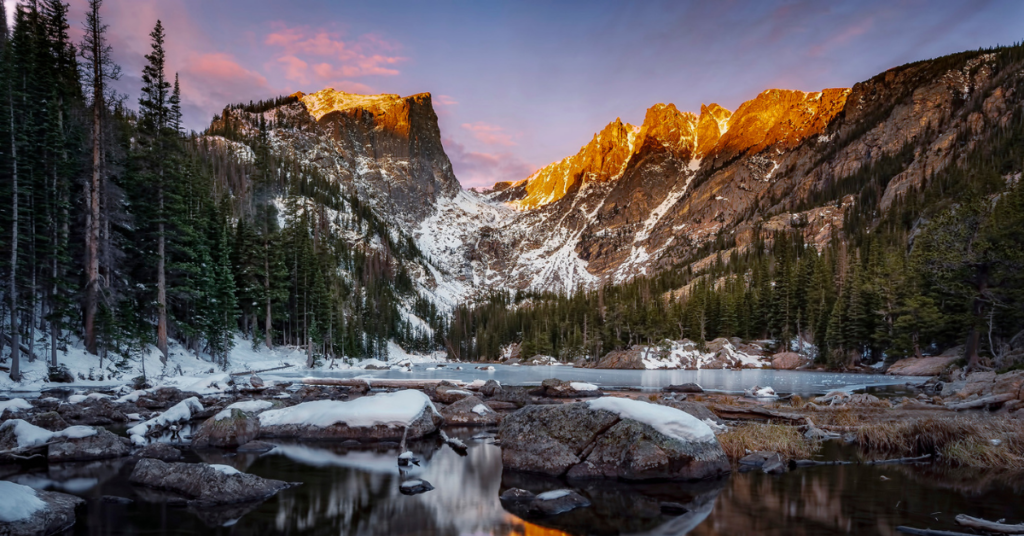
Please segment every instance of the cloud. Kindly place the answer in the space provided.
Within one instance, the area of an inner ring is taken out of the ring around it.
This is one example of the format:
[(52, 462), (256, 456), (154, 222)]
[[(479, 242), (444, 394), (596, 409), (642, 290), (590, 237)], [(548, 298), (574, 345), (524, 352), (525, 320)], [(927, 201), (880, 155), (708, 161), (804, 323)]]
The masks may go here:
[(526, 178), (536, 171), (537, 167), (527, 162), (520, 157), (509, 152), (487, 153), (470, 151), (462, 144), (449, 137), (445, 137), (441, 140), (451, 162), (456, 176), (464, 188), (493, 186), (496, 182), (521, 180)]
[(809, 55), (814, 56), (821, 56), (828, 50), (834, 47), (849, 43), (851, 40), (864, 34), (871, 30), (874, 26), (874, 18), (870, 16), (866, 16), (860, 20), (856, 20), (842, 28), (838, 29), (836, 33), (824, 42), (813, 46), (809, 50)]
[(512, 146), (517, 145), (510, 134), (504, 131), (502, 127), (481, 121), (473, 123), (463, 123), (461, 126), (472, 133), (477, 140), (487, 145)]
[(452, 97), (448, 95), (437, 95), (433, 97), (433, 102), (435, 105), (446, 106), (453, 106), (459, 103)]
[(346, 79), (370, 76), (395, 76), (401, 73), (396, 67), (407, 59), (395, 53), (402, 47), (399, 43), (387, 40), (373, 34), (365, 34), (353, 40), (343, 39), (341, 34), (322, 28), (312, 28), (308, 26), (288, 26), (283, 23), (274, 23), (272, 32), (265, 37), (264, 44), (277, 50), (273, 61), (285, 65), (285, 76), (290, 80), (305, 84), (311, 80), (303, 71), (310, 65), (314, 79), (320, 82), (331, 82)]

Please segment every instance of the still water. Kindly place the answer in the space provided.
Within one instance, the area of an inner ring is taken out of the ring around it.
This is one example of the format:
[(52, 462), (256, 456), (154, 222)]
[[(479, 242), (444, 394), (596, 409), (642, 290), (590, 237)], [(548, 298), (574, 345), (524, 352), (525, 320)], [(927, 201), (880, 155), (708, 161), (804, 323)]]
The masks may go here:
[(494, 379), (505, 385), (539, 385), (544, 379), (557, 378), (568, 381), (590, 382), (603, 388), (623, 388), (659, 389), (669, 385), (694, 382), (711, 391), (739, 393), (756, 385), (773, 387), (778, 393), (822, 394), (835, 389), (857, 390), (866, 388), (921, 383), (926, 378), (872, 374), (835, 373), (811, 371), (786, 371), (751, 369), (735, 370), (710, 369), (698, 370), (617, 370), (576, 368), (569, 366), (513, 366), (495, 365), (493, 371), (481, 370), (470, 364), (449, 364), (445, 367), (417, 364), (408, 372), (397, 370), (380, 370), (316, 371), (312, 373), (285, 373), (267, 377), (290, 380), (311, 376), (329, 378), (426, 379), (450, 379), (466, 381)]
[[(940, 470), (932, 466), (837, 466), (802, 469), (776, 477), (753, 472), (693, 484), (665, 483), (637, 485), (614, 482), (571, 482), (502, 472), (501, 453), (482, 430), (449, 430), (471, 446), (464, 457), (435, 440), (411, 445), (422, 465), (402, 474), (396, 464), (397, 449), (350, 450), (333, 443), (286, 444), (264, 455), (238, 455), (225, 451), (209, 451), (189, 460), (228, 464), (259, 476), (303, 483), (259, 504), (200, 511), (183, 505), (168, 505), (158, 493), (128, 484), (131, 462), (123, 460), (45, 467), (0, 475), (7, 479), (45, 489), (66, 491), (86, 498), (89, 504), (71, 533), (83, 535), (186, 534), (260, 535), (270, 534), (317, 535), (612, 535), (621, 534), (770, 535), (895, 534), (898, 524), (954, 530), (953, 517), (960, 513), (992, 519), (1020, 520), (1024, 511), (1024, 474)], [(522, 519), (504, 509), (497, 497), (510, 486), (538, 492), (569, 487), (588, 497), (592, 506), (551, 517)], [(398, 492), (400, 481), (413, 478), (428, 480), (435, 490), (409, 497)], [(857, 455), (835, 444), (827, 446), (825, 457), (848, 459)], [(679, 515), (663, 514), (659, 505), (665, 501), (684, 505), (687, 511)], [(131, 498), (131, 504), (117, 504), (111, 497)]]

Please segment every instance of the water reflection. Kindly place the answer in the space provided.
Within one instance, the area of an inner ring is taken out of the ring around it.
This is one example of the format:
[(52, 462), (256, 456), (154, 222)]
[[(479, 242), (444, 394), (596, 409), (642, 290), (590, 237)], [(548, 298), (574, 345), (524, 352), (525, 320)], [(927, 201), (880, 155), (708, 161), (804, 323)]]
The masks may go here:
[[(806, 468), (775, 477), (751, 472), (708, 482), (639, 484), (598, 481), (565, 481), (502, 471), (500, 449), (486, 441), (469, 439), (481, 430), (452, 431), (471, 446), (466, 456), (460, 456), (436, 439), (409, 444), (421, 465), (407, 472), (397, 469), (398, 447), (352, 448), (334, 443), (283, 444), (269, 454), (239, 454), (213, 450), (187, 454), (190, 460), (229, 464), (260, 476), (304, 483), (262, 503), (198, 510), (161, 492), (131, 486), (127, 480), (133, 465), (129, 459), (0, 470), (4, 478), (42, 489), (62, 490), (85, 497), (89, 503), (73, 532), (83, 535), (188, 534), (417, 535), (604, 535), (627, 534), (676, 535), (772, 535), (894, 534), (898, 524), (954, 531), (953, 517), (960, 513), (993, 519), (1019, 520), (1024, 510), (1024, 474), (941, 469), (934, 466), (837, 466)], [(497, 497), (511, 486), (538, 492), (569, 487), (588, 497), (592, 506), (549, 517), (537, 517), (521, 511), (506, 511)], [(436, 489), (413, 497), (400, 494), (398, 484), (409, 477), (429, 481)], [(830, 457), (851, 458), (850, 453), (829, 451)], [(666, 502), (682, 505), (685, 511), (664, 508)], [(133, 500), (127, 504), (109, 499), (114, 496)]]

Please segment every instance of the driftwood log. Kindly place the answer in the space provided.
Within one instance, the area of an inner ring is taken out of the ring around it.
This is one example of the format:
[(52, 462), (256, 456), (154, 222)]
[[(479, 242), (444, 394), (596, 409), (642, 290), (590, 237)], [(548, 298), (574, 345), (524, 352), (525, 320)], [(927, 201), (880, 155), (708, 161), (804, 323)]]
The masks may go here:
[(296, 365), (285, 365), (281, 366), (272, 368), (253, 371), (246, 371), (230, 373), (230, 376), (236, 376), (256, 374), (284, 369), (293, 367)]
[(1017, 398), (1016, 393), (1002, 393), (1004, 394), (993, 395), (966, 402), (945, 406), (948, 408), (955, 411), (959, 410), (983, 408), (990, 405), (1001, 404)]
[(798, 414), (781, 412), (758, 406), (744, 407), (725, 405), (709, 405), (708, 408), (712, 411), (720, 418), (734, 420), (775, 420), (795, 422), (804, 421), (805, 416)]
[(897, 526), (897, 532), (919, 536), (976, 536), (978, 535), (968, 533), (944, 531), (939, 530), (921, 529), (903, 526)]
[(1011, 525), (998, 522), (993, 522), (961, 514), (955, 517), (957, 523), (963, 526), (993, 533), (1006, 534), (1024, 534), (1024, 524), (1019, 524)]

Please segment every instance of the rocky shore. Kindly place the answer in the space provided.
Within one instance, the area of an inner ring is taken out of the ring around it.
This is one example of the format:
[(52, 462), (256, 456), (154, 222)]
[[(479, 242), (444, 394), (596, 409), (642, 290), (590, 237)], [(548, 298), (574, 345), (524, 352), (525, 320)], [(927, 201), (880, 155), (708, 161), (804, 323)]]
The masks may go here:
[[(734, 470), (760, 470), (773, 475), (809, 465), (823, 441), (836, 440), (861, 446), (863, 461), (991, 466), (995, 459), (1012, 468), (1024, 468), (1024, 371), (964, 373), (947, 369), (921, 386), (915, 395), (886, 399), (863, 393), (834, 392), (809, 400), (774, 393), (770, 388), (751, 387), (747, 397), (705, 393), (698, 384), (671, 386), (656, 392), (609, 392), (591, 384), (550, 379), (535, 387), (505, 386), (494, 380), (467, 383), (430, 380), (377, 381), (319, 380), (292, 384), (267, 382), (258, 387), (243, 381), (230, 390), (203, 394), (166, 387), (129, 391), (76, 394), (48, 393), (40, 398), (0, 400), (0, 464), (52, 464), (121, 458), (132, 467), (130, 482), (151, 500), (177, 502), (195, 509), (256, 504), (295, 484), (261, 478), (224, 465), (184, 462), (183, 450), (266, 453), (284, 442), (335, 441), (358, 449), (390, 445), (405, 452), (407, 443), (434, 437), (462, 454), (466, 445), (444, 433), (445, 426), (473, 426), (494, 430), (506, 472), (541, 475), (564, 483), (566, 494), (503, 490), (502, 502), (510, 511), (539, 516), (589, 507), (574, 492), (590, 481), (698, 481), (718, 478)], [(72, 524), (81, 499), (55, 492), (38, 492), (22, 486), (15, 491), (37, 507), (29, 517), (0, 519), (0, 532), (14, 534), (52, 534)], [(429, 493), (433, 486), (409, 478), (403, 494)], [(395, 462), (416, 462), (409, 451)]]

